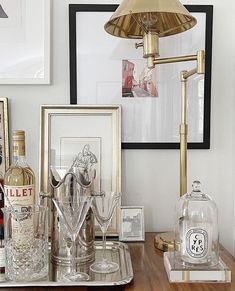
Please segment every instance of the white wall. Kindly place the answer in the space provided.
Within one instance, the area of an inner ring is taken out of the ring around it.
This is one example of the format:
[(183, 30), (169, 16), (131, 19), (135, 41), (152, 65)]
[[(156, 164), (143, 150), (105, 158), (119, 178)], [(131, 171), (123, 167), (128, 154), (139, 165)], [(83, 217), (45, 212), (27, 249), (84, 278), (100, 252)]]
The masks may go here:
[[(200, 179), (203, 185), (203, 189), (212, 196), (218, 204), (220, 216), (219, 222), (220, 226), (220, 239), (222, 243), (230, 252), (234, 254), (234, 197), (235, 185), (234, 181), (235, 147), (235, 55), (235, 40), (233, 36), (235, 24), (234, 12), (235, 8), (235, 2), (231, 0), (224, 1), (216, 0), (205, 1), (191, 0), (184, 0), (183, 4), (214, 4), (213, 56), (211, 122), (211, 150), (189, 150), (189, 159), (188, 180), (190, 186), (193, 179)], [(0, 85), (0, 96), (8, 96), (10, 105), (10, 129), (25, 129), (27, 134), (27, 147), (28, 161), (38, 174), (39, 124), (39, 110), (40, 104), (69, 104), (69, 56), (68, 27), (68, 3), (101, 3), (97, 0), (85, 1), (54, 0), (52, 14), (52, 52), (51, 56), (52, 80), (51, 85), (23, 85), (19, 86), (13, 85)], [(178, 197), (179, 181), (179, 152), (175, 150), (124, 150), (122, 160), (122, 181), (124, 196), (123, 205), (145, 205), (146, 231), (158, 231), (169, 230), (173, 228), (173, 215), (174, 205)], [(119, 3), (119, 1), (109, 0), (102, 3)]]

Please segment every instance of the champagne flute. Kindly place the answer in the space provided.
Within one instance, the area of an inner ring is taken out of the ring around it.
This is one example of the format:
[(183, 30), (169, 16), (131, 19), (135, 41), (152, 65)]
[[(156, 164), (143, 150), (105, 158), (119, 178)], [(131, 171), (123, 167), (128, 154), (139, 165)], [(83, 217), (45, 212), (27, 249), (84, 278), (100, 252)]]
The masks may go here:
[(114, 212), (115, 209), (119, 201), (121, 194), (122, 193), (112, 192), (103, 192), (99, 195), (95, 195), (93, 199), (91, 207), (101, 229), (102, 233), (103, 248), (102, 255), (102, 260), (100, 261), (94, 262), (90, 267), (90, 268), (93, 272), (100, 273), (110, 273), (115, 272), (119, 269), (119, 265), (117, 263), (110, 261), (106, 258), (106, 233), (112, 219)]
[(90, 209), (93, 197), (91, 196), (81, 196), (74, 199), (76, 200), (70, 201), (58, 200), (54, 198), (52, 200), (59, 216), (71, 239), (71, 262), (72, 264), (70, 273), (64, 275), (71, 281), (85, 281), (89, 280), (89, 275), (85, 273), (79, 272), (76, 271), (76, 239), (78, 236), (88, 211)]

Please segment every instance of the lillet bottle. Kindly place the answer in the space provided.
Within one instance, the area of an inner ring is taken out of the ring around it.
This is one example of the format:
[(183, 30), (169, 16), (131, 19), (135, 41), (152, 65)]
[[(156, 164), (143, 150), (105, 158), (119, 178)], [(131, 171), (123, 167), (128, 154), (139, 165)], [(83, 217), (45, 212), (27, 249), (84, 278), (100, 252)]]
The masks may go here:
[(9, 203), (17, 209), (24, 210), (30, 210), (34, 206), (35, 200), (35, 178), (34, 173), (27, 163), (25, 153), (25, 132), (21, 130), (14, 130), (13, 133), (12, 144), (13, 142), (13, 160), (12, 164), (5, 174), (4, 181), (4, 188), (8, 199), (5, 199), (5, 205), (9, 207)]

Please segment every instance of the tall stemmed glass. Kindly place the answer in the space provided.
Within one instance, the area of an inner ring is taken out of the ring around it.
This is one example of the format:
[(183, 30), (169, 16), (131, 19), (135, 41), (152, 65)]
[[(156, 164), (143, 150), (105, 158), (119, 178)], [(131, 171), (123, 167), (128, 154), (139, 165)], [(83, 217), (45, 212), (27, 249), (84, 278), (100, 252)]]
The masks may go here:
[(106, 234), (108, 227), (109, 226), (114, 213), (115, 208), (117, 205), (119, 201), (121, 194), (122, 193), (112, 192), (103, 192), (99, 195), (94, 195), (94, 198), (91, 206), (94, 214), (102, 231), (103, 245), (102, 260), (97, 262), (94, 262), (90, 267), (90, 268), (93, 272), (100, 273), (110, 273), (115, 272), (119, 269), (119, 265), (117, 263), (110, 261), (106, 258)]
[(64, 276), (71, 281), (84, 281), (89, 280), (89, 275), (85, 273), (79, 272), (76, 271), (76, 239), (78, 236), (88, 211), (91, 206), (92, 201), (93, 197), (91, 196), (81, 196), (71, 201), (52, 199), (54, 204), (62, 223), (68, 232), (71, 239), (71, 263), (72, 261), (71, 271)]

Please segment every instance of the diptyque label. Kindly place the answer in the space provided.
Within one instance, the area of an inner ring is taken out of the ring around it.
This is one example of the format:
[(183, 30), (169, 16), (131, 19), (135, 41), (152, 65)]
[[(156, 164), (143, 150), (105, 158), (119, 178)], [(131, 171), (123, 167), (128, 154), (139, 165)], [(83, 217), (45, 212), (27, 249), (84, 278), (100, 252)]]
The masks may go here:
[(186, 235), (186, 248), (187, 252), (191, 257), (196, 258), (202, 258), (207, 255), (208, 249), (208, 234), (206, 230), (197, 228), (193, 228), (189, 230), (188, 231)]

